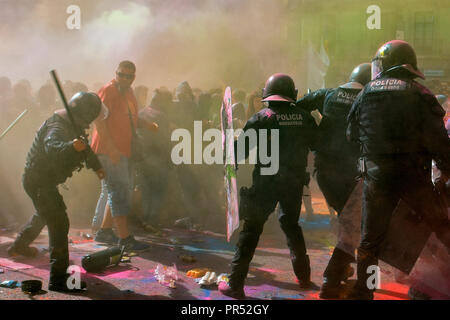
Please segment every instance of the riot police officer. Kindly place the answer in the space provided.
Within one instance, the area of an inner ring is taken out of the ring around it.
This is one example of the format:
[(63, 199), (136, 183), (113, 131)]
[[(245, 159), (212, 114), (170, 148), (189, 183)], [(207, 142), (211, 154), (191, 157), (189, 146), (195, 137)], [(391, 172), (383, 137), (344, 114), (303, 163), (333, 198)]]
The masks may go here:
[[(87, 144), (82, 138), (78, 137), (70, 121), (66, 110), (57, 110), (52, 116), (43, 123), (38, 132), (27, 156), (25, 170), (23, 176), (23, 185), (26, 192), (32, 200), (36, 212), (28, 223), (22, 230), (8, 251), (9, 254), (35, 255), (36, 249), (28, 246), (39, 234), (43, 227), (47, 224), (49, 236), (50, 272), (49, 291), (73, 291), (67, 285), (66, 281), (69, 276), (66, 272), (69, 265), (68, 239), (69, 223), (63, 199), (57, 188), (58, 185), (65, 182), (67, 178), (71, 177), (74, 170), (81, 168), (84, 160), (89, 167), (95, 171), (101, 180), (104, 176), (104, 172), (99, 161)], [(100, 113), (102, 105), (100, 98), (94, 93), (79, 92), (68, 103), (75, 123), (82, 130), (89, 128), (90, 123), (95, 120)]]
[[(279, 153), (279, 167), (276, 173), (269, 175), (262, 174), (262, 169), (268, 164), (263, 164), (259, 156), (253, 172), (253, 182), (250, 188), (242, 188), (240, 194), (240, 218), (244, 220), (243, 229), (240, 234), (235, 255), (231, 263), (232, 269), (228, 284), (222, 281), (219, 285), (219, 290), (225, 295), (237, 298), (245, 298), (244, 282), (260, 236), (265, 222), (279, 202), (280, 206), (278, 219), (287, 239), (287, 243), (290, 250), (292, 263), (295, 274), (301, 287), (306, 288), (310, 286), (310, 264), (301, 228), (298, 224), (308, 153), (314, 144), (317, 127), (311, 115), (307, 112), (295, 106), (297, 93), (293, 79), (287, 75), (278, 73), (271, 76), (267, 81), (264, 89), (262, 101), (267, 103), (268, 107), (261, 110), (249, 119), (238, 139), (245, 139), (245, 133), (251, 129), (260, 130), (268, 130), (267, 136), (271, 136), (272, 129), (279, 134), (279, 149), (274, 151)], [(273, 141), (269, 141), (266, 150), (271, 150)], [(247, 146), (245, 158), (248, 156), (249, 146)]]
[(347, 131), (348, 138), (360, 144), (361, 163), (360, 168), (364, 180), (361, 240), (357, 255), (357, 282), (348, 297), (352, 299), (373, 299), (374, 287), (367, 283), (371, 274), (367, 272), (369, 266), (377, 265), (379, 250), (387, 230), (392, 213), (401, 198), (435, 231), (437, 237), (449, 248), (449, 223), (448, 218), (441, 208), (431, 181), (431, 164), (433, 158), (442, 173), (442, 179), (448, 180), (450, 172), (450, 142), (443, 124), (444, 111), (435, 97), (428, 89), (413, 79), (424, 77), (417, 67), (416, 53), (406, 41), (394, 40), (386, 43), (378, 50), (372, 62), (372, 81), (367, 84), (353, 105), (348, 118), (349, 124)]
[[(363, 63), (354, 68), (347, 83), (333, 89), (320, 89), (309, 94), (296, 102), (298, 106), (308, 111), (318, 110), (322, 116), (319, 127), (318, 139), (314, 165), (318, 184), (328, 204), (340, 214), (346, 202), (357, 183), (356, 178), (358, 174), (357, 169), (357, 160), (359, 156), (358, 144), (348, 142), (346, 138), (347, 116), (358, 94), (371, 79), (371, 63)], [(340, 249), (336, 247), (324, 273), (324, 280), (320, 294), (320, 298), (338, 298), (341, 289), (340, 282), (353, 274), (353, 270), (349, 264), (354, 261), (354, 254)]]

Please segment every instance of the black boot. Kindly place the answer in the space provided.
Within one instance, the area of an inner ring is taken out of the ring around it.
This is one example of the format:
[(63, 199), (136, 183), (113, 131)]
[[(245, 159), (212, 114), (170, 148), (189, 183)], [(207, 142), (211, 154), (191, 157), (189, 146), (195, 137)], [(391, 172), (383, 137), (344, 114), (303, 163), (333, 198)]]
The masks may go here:
[(305, 289), (309, 289), (312, 285), (312, 283), (310, 278), (311, 276), (311, 272), (309, 256), (305, 254), (303, 257), (296, 257), (292, 259), (292, 263), (295, 275), (296, 275), (298, 284), (299, 284), (300, 288)]
[(38, 254), (39, 250), (34, 247), (30, 247), (30, 245), (39, 235), (45, 225), (44, 219), (36, 213), (35, 213), (26, 225), (22, 229), (18, 234), (14, 242), (8, 249), (8, 255), (11, 256), (21, 255), (27, 257), (34, 257)]
[(34, 257), (38, 254), (39, 250), (37, 248), (28, 246), (23, 246), (19, 245), (15, 243), (9, 247), (7, 251), (7, 252), (9, 256), (14, 256), (21, 255), (27, 257)]
[(341, 281), (345, 281), (354, 274), (354, 270), (350, 265), (351, 262), (354, 262), (354, 257), (346, 252), (339, 249), (340, 248), (335, 248), (323, 276), (323, 282), (320, 293), (320, 298), (325, 299), (337, 299), (341, 297), (342, 293), (342, 288)]
[(80, 282), (79, 287), (76, 287), (72, 288), (68, 286), (67, 281), (70, 275), (67, 274), (62, 277), (51, 277), (48, 288), (49, 291), (64, 292), (70, 293), (83, 292), (87, 287), (87, 286), (86, 282), (80, 280)]
[(231, 297), (237, 299), (245, 299), (245, 294), (244, 287), (243, 285), (239, 286), (232, 286), (228, 283), (224, 282), (220, 282), (218, 288), (218, 289), (223, 295)]
[[(245, 220), (243, 228), (239, 236), (239, 240), (236, 246), (236, 251), (231, 263), (231, 273), (229, 277), (228, 285), (231, 289), (231, 291), (238, 292), (240, 296), (244, 291), (244, 283), (248, 273), (250, 263), (252, 259), (259, 240), (260, 235), (263, 229), (263, 223), (254, 222)], [(225, 287), (221, 292), (225, 294)]]

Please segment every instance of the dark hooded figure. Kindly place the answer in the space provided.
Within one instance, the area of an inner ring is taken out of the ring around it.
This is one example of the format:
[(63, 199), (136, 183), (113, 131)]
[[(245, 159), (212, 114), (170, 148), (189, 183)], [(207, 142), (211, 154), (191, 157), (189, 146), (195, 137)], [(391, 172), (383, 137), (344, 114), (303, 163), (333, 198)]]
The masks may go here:
[(147, 231), (154, 232), (161, 219), (161, 211), (167, 192), (169, 170), (172, 168), (170, 154), (171, 150), (170, 139), (170, 130), (169, 121), (167, 117), (167, 111), (172, 103), (172, 97), (169, 91), (155, 89), (149, 106), (139, 112), (139, 117), (159, 124), (159, 130), (151, 134), (148, 130), (140, 129), (136, 130), (142, 150), (142, 163), (137, 168), (137, 186), (142, 195), (142, 207), (143, 213), (142, 222), (144, 227)]
[(200, 93), (199, 97), (198, 98), (198, 106), (196, 111), (195, 120), (197, 120), (202, 121), (204, 125), (208, 123), (211, 118), (211, 113), (212, 99), (211, 94), (207, 93)]
[(49, 84), (45, 84), (39, 89), (37, 94), (38, 108), (39, 114), (45, 118), (49, 115), (55, 110), (56, 106), (56, 91), (53, 86)]
[(215, 92), (218, 90), (214, 90), (214, 93), (211, 93), (211, 102), (212, 106), (211, 113), (211, 118), (213, 127), (218, 128), (220, 128), (220, 111), (222, 103), (223, 97), (223, 93), (219, 93)]
[(196, 106), (195, 99), (191, 87), (187, 81), (183, 81), (177, 86), (175, 93), (175, 98), (173, 112), (174, 120), (178, 127), (187, 129), (192, 131), (193, 125), (193, 121), (195, 116)]
[(241, 129), (244, 127), (246, 120), (245, 108), (242, 102), (238, 102), (232, 105), (233, 124), (233, 128), (236, 129)]
[(9, 117), (11, 121), (15, 119), (20, 113), (26, 109), (31, 109), (34, 105), (34, 101), (32, 93), (32, 88), (30, 82), (27, 80), (21, 80), (12, 87), (13, 91), (12, 104), (10, 109), (10, 113)]

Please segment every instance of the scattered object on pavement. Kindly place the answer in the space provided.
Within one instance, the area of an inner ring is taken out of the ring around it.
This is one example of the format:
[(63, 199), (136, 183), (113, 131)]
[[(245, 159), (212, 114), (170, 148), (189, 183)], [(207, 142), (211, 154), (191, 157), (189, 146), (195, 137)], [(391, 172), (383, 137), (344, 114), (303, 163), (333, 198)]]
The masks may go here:
[(111, 265), (117, 265), (121, 260), (123, 256), (124, 250), (116, 246), (90, 254), (86, 255), (82, 258), (82, 267), (88, 272), (96, 273), (101, 272), (107, 267)]
[(197, 261), (194, 256), (188, 255), (183, 255), (179, 256), (179, 258), (180, 259), (184, 262), (188, 263), (192, 263)]
[(192, 220), (190, 217), (184, 217), (186, 218), (182, 218), (175, 221), (174, 226), (177, 227), (185, 229), (192, 229), (193, 225)]
[(26, 280), (21, 282), (21, 290), (25, 293), (30, 294), (34, 294), (40, 292), (42, 289), (42, 282), (39, 280)]
[(203, 277), (206, 273), (210, 271), (210, 269), (206, 268), (194, 268), (196, 269), (192, 269), (187, 272), (186, 275), (191, 278), (199, 278)]
[(0, 282), (0, 287), (9, 288), (13, 289), (19, 287), (20, 287), (20, 283), (18, 281), (12, 280), (6, 280), (1, 283)]
[(177, 270), (177, 268), (175, 264), (173, 264), (173, 267), (169, 267), (158, 264), (154, 272), (156, 278), (160, 284), (171, 287), (175, 287), (175, 283), (178, 279)]
[(3, 269), (0, 269), (0, 274), (5, 272), (4, 271)]
[(124, 252), (121, 257), (120, 262), (125, 263), (131, 263), (131, 257), (139, 256), (138, 255), (138, 253), (134, 252)]
[(131, 263), (131, 258), (128, 256), (123, 256), (120, 261), (122, 263)]
[(177, 288), (176, 287), (175, 280), (173, 279), (172, 278), (169, 282), (169, 287), (173, 289)]
[(181, 244), (181, 241), (178, 239), (174, 237), (173, 237), (169, 239), (169, 242), (173, 244), (177, 245)]
[(89, 240), (93, 240), (93, 236), (90, 234), (84, 232), (80, 232), (80, 236), (85, 239)]
[(228, 279), (229, 275), (227, 273), (223, 273), (221, 274), (217, 277), (216, 282), (217, 286), (220, 282), (224, 282), (228, 283), (229, 281), (229, 277)]
[(94, 236), (88, 233), (82, 231), (78, 231), (77, 233), (72, 236), (69, 237), (69, 243), (76, 244), (81, 244), (85, 243), (94, 242)]
[(124, 256), (131, 257), (138, 256), (138, 253), (134, 252), (129, 252), (123, 255), (126, 255)]
[(202, 278), (199, 283), (200, 286), (209, 286), (215, 284), (216, 284), (217, 278), (217, 276), (215, 272), (207, 272)]

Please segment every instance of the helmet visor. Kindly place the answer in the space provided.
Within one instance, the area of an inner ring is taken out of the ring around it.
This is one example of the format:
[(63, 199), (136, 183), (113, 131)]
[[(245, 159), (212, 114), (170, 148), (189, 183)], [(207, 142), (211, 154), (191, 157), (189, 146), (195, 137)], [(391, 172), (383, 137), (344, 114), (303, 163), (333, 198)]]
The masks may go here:
[(378, 58), (374, 58), (372, 61), (371, 74), (371, 80), (374, 80), (383, 72), (382, 59)]

